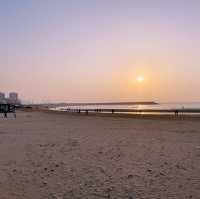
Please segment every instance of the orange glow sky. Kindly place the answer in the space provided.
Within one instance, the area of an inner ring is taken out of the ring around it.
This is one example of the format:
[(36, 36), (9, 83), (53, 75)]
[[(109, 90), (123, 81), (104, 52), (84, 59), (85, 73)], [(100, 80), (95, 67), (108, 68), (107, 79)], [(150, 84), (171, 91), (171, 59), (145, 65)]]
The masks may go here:
[[(36, 102), (54, 102), (58, 101), (75, 102), (129, 101), (150, 100), (165, 102), (181, 102), (200, 101), (200, 26), (200, 1), (181, 1), (177, 0), (169, 1), (137, 1), (105, 1), (93, 1), (89, 0), (81, 1), (46, 1), (22, 0), (16, 3), (6, 1), (0, 4), (0, 91), (6, 92), (13, 91), (19, 92), (21, 98)], [(144, 81), (140, 84), (136, 80), (139, 75), (144, 76)]]

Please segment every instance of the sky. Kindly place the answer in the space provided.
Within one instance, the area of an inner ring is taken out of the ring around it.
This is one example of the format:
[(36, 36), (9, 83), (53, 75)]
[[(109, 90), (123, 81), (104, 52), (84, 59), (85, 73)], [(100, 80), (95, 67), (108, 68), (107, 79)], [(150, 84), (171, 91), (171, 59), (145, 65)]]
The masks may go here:
[[(17, 91), (22, 99), (34, 102), (93, 102), (128, 101), (147, 101), (170, 102), (189, 102), (200, 101), (200, 11), (200, 0), (194, 0), (96, 0), (15, 0), (0, 0), (0, 91), (4, 92)], [(138, 76), (142, 76), (145, 81), (137, 82)]]

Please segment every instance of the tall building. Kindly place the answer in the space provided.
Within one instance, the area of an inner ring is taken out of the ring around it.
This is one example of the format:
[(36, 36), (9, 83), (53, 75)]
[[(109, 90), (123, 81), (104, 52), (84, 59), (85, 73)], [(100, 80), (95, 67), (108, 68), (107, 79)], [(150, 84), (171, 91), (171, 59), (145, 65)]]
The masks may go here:
[(3, 92), (0, 92), (0, 104), (4, 104), (8, 103), (9, 104), (20, 105), (21, 103), (21, 102), (18, 97), (18, 93), (13, 92), (9, 93), (9, 95), (7, 98)]
[(19, 100), (18, 99), (18, 94), (14, 92), (10, 92), (12, 93), (9, 93), (9, 99), (15, 101)]
[(0, 103), (6, 103), (6, 101), (5, 94), (1, 92), (0, 93)]
[(19, 104), (20, 102), (18, 98), (18, 93), (12, 92), (10, 93), (9, 94), (9, 98), (8, 96), (7, 102), (13, 104)]

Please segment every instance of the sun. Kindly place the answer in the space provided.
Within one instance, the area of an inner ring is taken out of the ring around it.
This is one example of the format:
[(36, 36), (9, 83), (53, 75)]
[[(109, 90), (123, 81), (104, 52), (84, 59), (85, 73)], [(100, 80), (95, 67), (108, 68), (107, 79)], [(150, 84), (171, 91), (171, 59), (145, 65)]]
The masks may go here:
[(138, 75), (136, 79), (137, 82), (140, 83), (144, 82), (145, 79), (143, 75)]

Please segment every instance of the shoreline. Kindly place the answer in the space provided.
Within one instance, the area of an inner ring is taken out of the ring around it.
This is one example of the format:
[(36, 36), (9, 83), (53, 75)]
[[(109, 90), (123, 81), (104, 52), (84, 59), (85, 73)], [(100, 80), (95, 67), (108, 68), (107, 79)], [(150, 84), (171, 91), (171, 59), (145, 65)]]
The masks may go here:
[(180, 114), (179, 116), (176, 116), (172, 114), (140, 114), (122, 113), (110, 113), (92, 112), (86, 113), (80, 112), (82, 113), (75, 112), (71, 112), (55, 110), (50, 110), (46, 108), (38, 107), (34, 107), (31, 109), (19, 109), (20, 111), (31, 112), (41, 112), (53, 114), (69, 115), (78, 116), (98, 117), (102, 117), (121, 118), (126, 118), (139, 119), (158, 120), (180, 120), (188, 120), (199, 121), (200, 119), (200, 115), (184, 115)]

